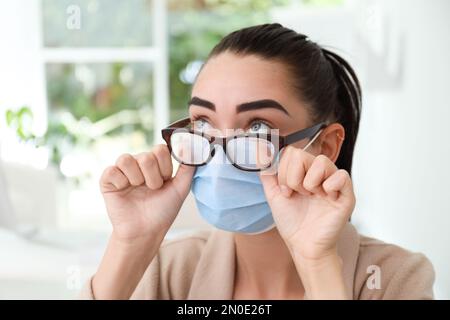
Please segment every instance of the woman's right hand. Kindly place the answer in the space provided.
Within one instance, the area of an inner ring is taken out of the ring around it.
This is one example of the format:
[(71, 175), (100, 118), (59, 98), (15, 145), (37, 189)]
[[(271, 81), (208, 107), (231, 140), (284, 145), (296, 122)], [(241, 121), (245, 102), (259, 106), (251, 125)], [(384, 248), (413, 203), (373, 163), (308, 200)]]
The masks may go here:
[(138, 240), (147, 241), (156, 236), (163, 237), (175, 219), (188, 193), (195, 168), (190, 166), (180, 165), (176, 175), (172, 177), (173, 168), (169, 148), (165, 145), (158, 145), (150, 152), (142, 153), (135, 156), (125, 154), (119, 157), (115, 165), (105, 169), (100, 180), (100, 186), (108, 214), (113, 226), (113, 234), (117, 240), (132, 242)]
[(129, 299), (148, 266), (155, 256), (164, 237), (179, 211), (189, 191), (195, 167), (180, 165), (175, 177), (171, 177), (173, 169), (170, 153), (166, 145), (157, 145), (152, 151), (133, 156), (127, 154), (120, 156), (115, 165), (107, 168), (100, 179), (100, 186), (109, 216), (113, 226), (113, 231), (104, 256), (96, 273), (92, 279), (92, 293), (95, 299)]

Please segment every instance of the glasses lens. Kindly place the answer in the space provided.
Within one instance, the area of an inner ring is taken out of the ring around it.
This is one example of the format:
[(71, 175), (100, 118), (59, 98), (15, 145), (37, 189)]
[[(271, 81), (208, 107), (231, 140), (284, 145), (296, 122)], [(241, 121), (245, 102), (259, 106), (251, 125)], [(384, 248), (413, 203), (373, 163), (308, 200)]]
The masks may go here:
[(209, 156), (210, 150), (210, 146), (209, 142), (206, 138), (196, 134), (193, 134), (189, 132), (177, 131), (172, 134), (171, 139), (172, 154), (178, 161), (186, 164), (197, 165), (202, 164), (206, 162)]
[(275, 156), (275, 147), (271, 142), (265, 139), (254, 137), (238, 137), (228, 141), (227, 146), (227, 152), (230, 158), (235, 164), (244, 169), (257, 170), (265, 169), (271, 165)]

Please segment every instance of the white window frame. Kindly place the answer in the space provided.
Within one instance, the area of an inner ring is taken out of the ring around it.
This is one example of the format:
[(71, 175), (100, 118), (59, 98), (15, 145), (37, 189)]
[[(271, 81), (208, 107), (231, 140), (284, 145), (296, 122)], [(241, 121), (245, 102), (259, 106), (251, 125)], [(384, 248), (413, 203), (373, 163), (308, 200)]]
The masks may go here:
[(46, 103), (46, 110), (48, 110), (47, 94), (46, 90), (47, 86), (45, 74), (45, 65), (48, 63), (107, 63), (122, 62), (126, 63), (141, 62), (149, 63), (153, 65), (153, 109), (154, 113), (153, 118), (154, 144), (160, 143), (162, 140), (159, 133), (169, 122), (169, 93), (168, 62), (168, 39), (167, 16), (167, 5), (166, 0), (152, 0), (152, 29), (153, 45), (134, 48), (99, 47), (101, 48), (81, 47), (73, 48), (69, 47), (53, 48), (44, 47), (42, 24), (42, 0), (39, 0), (38, 11), (39, 33), (38, 37), (41, 44), (40, 53), (39, 55), (45, 92), (43, 93)]

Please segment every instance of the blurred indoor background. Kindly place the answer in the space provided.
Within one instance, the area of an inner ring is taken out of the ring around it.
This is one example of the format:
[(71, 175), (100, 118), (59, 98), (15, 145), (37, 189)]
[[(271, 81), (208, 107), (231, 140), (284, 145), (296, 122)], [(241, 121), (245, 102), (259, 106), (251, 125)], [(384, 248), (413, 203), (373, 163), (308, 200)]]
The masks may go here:
[[(87, 277), (94, 272), (102, 255), (111, 228), (98, 187), (98, 179), (103, 169), (114, 162), (119, 154), (147, 151), (156, 143), (160, 143), (160, 129), (172, 121), (187, 115), (186, 106), (194, 79), (209, 50), (226, 34), (238, 28), (268, 22), (278, 22), (308, 35), (312, 40), (336, 50), (354, 66), (362, 82), (364, 98), (362, 121), (355, 156), (353, 175), (358, 203), (352, 220), (362, 233), (424, 253), (433, 262), (436, 272), (436, 298), (450, 299), (450, 150), (448, 122), (450, 118), (450, 103), (447, 95), (450, 91), (450, 1), (446, 0), (188, 0), (182, 1), (160, 0), (5, 0), (0, 3), (0, 299), (23, 298), (73, 298)], [(190, 195), (168, 237), (195, 228), (209, 228), (198, 216)]]

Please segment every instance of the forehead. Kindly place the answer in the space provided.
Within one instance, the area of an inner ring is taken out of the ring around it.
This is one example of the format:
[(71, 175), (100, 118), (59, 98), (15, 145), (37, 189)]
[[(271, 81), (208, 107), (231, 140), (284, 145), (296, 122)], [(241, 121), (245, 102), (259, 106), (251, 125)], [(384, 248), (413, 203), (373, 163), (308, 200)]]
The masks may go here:
[(279, 101), (287, 101), (293, 93), (289, 84), (289, 77), (286, 67), (279, 62), (265, 59), (255, 55), (238, 55), (226, 52), (218, 55), (210, 59), (203, 68), (196, 80), (192, 92), (192, 96), (198, 96), (216, 102), (235, 104), (248, 100), (267, 98), (277, 99)]

